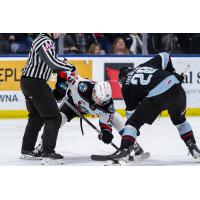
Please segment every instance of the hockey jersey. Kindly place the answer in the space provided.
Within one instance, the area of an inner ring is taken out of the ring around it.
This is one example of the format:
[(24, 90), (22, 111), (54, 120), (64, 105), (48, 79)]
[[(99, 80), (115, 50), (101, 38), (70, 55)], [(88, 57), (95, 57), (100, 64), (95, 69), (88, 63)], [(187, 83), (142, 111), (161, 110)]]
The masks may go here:
[(87, 114), (91, 114), (99, 117), (100, 125), (103, 124), (111, 125), (112, 118), (115, 112), (113, 100), (112, 99), (106, 104), (102, 106), (96, 104), (92, 99), (92, 93), (95, 83), (96, 82), (86, 79), (82, 78), (79, 76), (75, 79), (70, 73), (66, 72), (61, 72), (65, 75), (61, 75), (63, 79), (65, 79), (66, 82), (70, 91), (70, 95), (77, 109), (82, 113)]
[(175, 75), (172, 74), (176, 71), (175, 70), (172, 64), (171, 59), (168, 53), (161, 53), (156, 56), (148, 61), (142, 64), (141, 64), (128, 73), (127, 76), (126, 80), (122, 87), (122, 94), (126, 104), (126, 110), (128, 111), (135, 110), (144, 97), (152, 97), (163, 93), (169, 89), (174, 85), (179, 83), (179, 82)]

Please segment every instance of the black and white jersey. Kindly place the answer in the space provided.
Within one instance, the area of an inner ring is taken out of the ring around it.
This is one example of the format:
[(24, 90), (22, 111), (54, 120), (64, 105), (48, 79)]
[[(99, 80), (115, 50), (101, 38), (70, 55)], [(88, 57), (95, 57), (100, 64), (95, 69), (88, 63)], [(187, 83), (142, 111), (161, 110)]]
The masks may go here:
[(128, 73), (126, 81), (123, 85), (122, 88), (122, 94), (126, 104), (126, 110), (133, 110), (137, 108), (137, 107), (144, 97), (152, 97), (163, 93), (169, 89), (174, 85), (179, 83), (178, 79), (172, 73), (176, 71), (175, 70), (172, 65), (172, 63), (170, 57), (168, 53), (161, 53), (156, 56), (148, 61), (142, 64), (141, 64)]
[(63, 71), (63, 70), (67, 71), (71, 71), (73, 68), (71, 64), (67, 64), (63, 61), (59, 59), (58, 58), (55, 50), (55, 46), (54, 42), (48, 34), (39, 34), (33, 42), (32, 45), (29, 55), (28, 60), (25, 66), (22, 70), (22, 75), (28, 77), (37, 78), (47, 80), (49, 80), (50, 76), (53, 71)]
[(98, 116), (99, 118), (100, 123), (107, 124), (109, 124), (112, 119), (113, 115), (115, 114), (114, 103), (112, 99), (109, 102), (102, 106), (96, 104), (92, 99), (92, 93), (95, 83), (96, 82), (86, 79), (80, 77), (79, 75), (77, 79), (76, 79), (68, 73), (67, 74), (67, 78), (65, 79), (67, 84), (70, 91), (70, 95), (72, 98), (73, 102), (78, 110), (83, 113), (86, 114), (91, 114), (95, 116)]

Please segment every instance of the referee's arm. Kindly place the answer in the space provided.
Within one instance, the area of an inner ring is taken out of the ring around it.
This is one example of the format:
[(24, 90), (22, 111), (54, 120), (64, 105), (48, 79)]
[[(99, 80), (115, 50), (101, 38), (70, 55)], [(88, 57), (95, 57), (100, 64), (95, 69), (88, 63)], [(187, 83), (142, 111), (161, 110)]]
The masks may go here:
[(37, 52), (40, 57), (42, 60), (43, 61), (50, 67), (55, 71), (74, 71), (76, 70), (74, 66), (72, 64), (66, 63), (57, 58), (56, 54), (54, 49), (48, 49), (43, 45), (42, 44), (40, 48), (39, 48)]

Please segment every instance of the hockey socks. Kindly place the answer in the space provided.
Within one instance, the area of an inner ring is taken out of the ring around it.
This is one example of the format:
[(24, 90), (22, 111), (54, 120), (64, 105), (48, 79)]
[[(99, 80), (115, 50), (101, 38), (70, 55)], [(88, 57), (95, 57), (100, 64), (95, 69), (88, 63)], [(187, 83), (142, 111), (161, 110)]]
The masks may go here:
[(123, 136), (121, 141), (120, 150), (124, 149), (128, 149), (132, 146), (133, 146), (135, 142), (135, 138), (131, 136)]
[(130, 125), (126, 125), (124, 128), (123, 136), (122, 137), (120, 149), (129, 149), (129, 147), (134, 145), (137, 135), (137, 129), (134, 127)]
[(190, 125), (187, 121), (187, 120), (181, 124), (177, 125), (176, 126), (179, 132), (180, 136), (188, 148), (189, 147), (192, 145), (195, 145), (196, 143), (193, 133), (192, 129)]
[(183, 140), (187, 147), (191, 147), (189, 146), (197, 144), (196, 143), (196, 142), (192, 131), (190, 131), (182, 135), (181, 136), (182, 140)]

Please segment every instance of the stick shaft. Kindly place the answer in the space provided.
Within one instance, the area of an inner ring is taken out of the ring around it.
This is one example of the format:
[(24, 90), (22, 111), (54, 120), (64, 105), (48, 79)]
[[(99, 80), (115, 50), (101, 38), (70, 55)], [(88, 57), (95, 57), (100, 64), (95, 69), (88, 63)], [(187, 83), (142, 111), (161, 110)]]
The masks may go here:
[[(103, 133), (95, 126), (83, 115), (72, 105), (68, 102), (66, 97), (64, 97), (63, 100), (64, 103), (72, 110), (80, 117), (90, 125), (98, 134), (102, 135)], [(113, 143), (109, 143), (117, 150), (119, 150), (119, 148)]]

